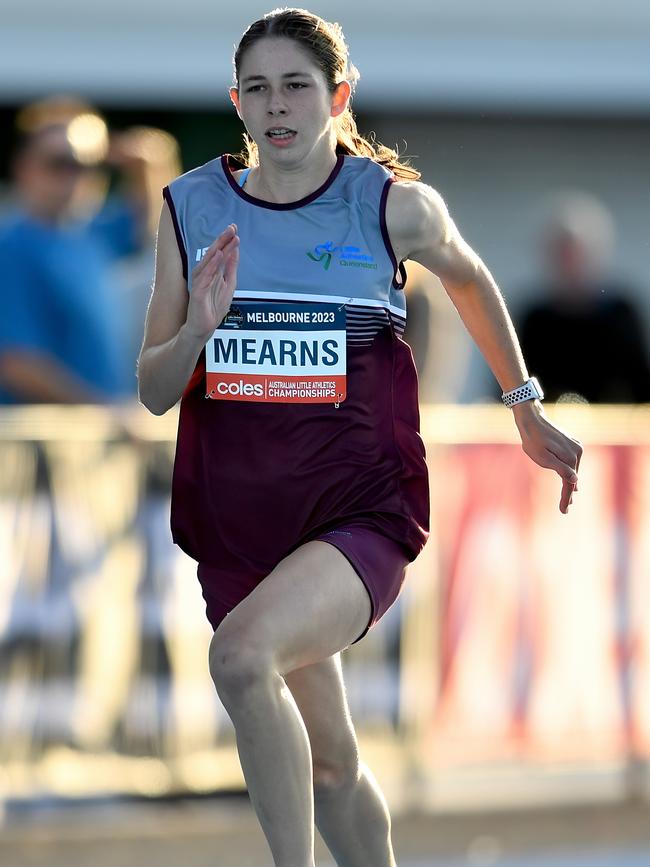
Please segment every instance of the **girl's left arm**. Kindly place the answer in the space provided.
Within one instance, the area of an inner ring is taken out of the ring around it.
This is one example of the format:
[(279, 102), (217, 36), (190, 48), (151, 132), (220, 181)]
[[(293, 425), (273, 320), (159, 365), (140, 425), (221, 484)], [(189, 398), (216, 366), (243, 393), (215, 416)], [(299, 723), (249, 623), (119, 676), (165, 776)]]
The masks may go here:
[[(451, 217), (441, 196), (429, 186), (418, 182), (393, 183), (388, 198), (386, 215), (388, 232), (398, 261), (414, 259), (438, 276), (473, 339), (482, 353), (503, 391), (508, 391), (524, 383), (529, 376), (513, 324), (501, 293), (487, 267), (461, 236)], [(577, 485), (582, 446), (579, 441), (561, 431), (545, 417), (541, 402), (534, 400), (516, 404), (512, 409), (522, 442), (523, 451), (539, 465), (556, 471), (562, 479), (560, 511), (566, 513)]]

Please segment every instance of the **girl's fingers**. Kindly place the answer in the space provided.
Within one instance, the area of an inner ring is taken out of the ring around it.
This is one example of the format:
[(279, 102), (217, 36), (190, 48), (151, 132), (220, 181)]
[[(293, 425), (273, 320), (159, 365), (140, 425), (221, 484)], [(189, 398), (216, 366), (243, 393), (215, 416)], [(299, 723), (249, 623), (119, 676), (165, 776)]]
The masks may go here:
[(224, 279), (226, 284), (229, 285), (235, 281), (239, 260), (239, 247), (237, 243), (228, 255), (227, 254), (224, 272)]
[(570, 465), (560, 462), (560, 465), (553, 467), (562, 479), (562, 487), (559, 507), (561, 512), (566, 514), (568, 510), (568, 506), (572, 503), (572, 495), (576, 489), (577, 481), (577, 475), (575, 471)]
[(210, 245), (195, 269), (195, 273), (202, 273), (211, 262), (218, 252), (222, 252), (227, 245), (236, 237), (236, 224), (230, 224)]
[(218, 249), (223, 249), (227, 244), (236, 234), (236, 228), (235, 224), (230, 224), (212, 243), (208, 251), (215, 247)]
[(239, 244), (239, 236), (233, 235), (228, 241), (224, 247), (222, 251), (224, 254), (224, 256), (228, 256), (234, 249), (238, 248)]
[(572, 494), (575, 486), (566, 479), (563, 479), (561, 495), (559, 507), (561, 512), (565, 514), (568, 512), (568, 507), (572, 502)]
[(558, 463), (552, 467), (562, 477), (562, 488), (560, 502), (560, 511), (565, 514), (568, 512), (568, 506), (572, 504), (573, 500), (573, 493), (577, 491), (578, 478), (577, 471), (577, 466), (579, 462), (579, 457), (572, 455), (564, 459), (552, 454), (552, 456)]
[(562, 488), (560, 500), (560, 511), (566, 514), (569, 506), (573, 500), (573, 495), (578, 489), (578, 471), (583, 450), (581, 443), (547, 422), (542, 430), (537, 432), (542, 436), (536, 436), (534, 430), (532, 437), (525, 436), (522, 440), (525, 453), (540, 466), (556, 471), (562, 480)]
[[(576, 472), (578, 472), (582, 455), (583, 453), (583, 448), (581, 442), (577, 440), (572, 440), (576, 445), (577, 454), (576, 467)], [(578, 486), (576, 482), (575, 491), (578, 491)]]
[(531, 458), (542, 467), (553, 470), (558, 473), (562, 480), (562, 487), (559, 507), (561, 512), (566, 514), (572, 501), (572, 495), (576, 489), (578, 477), (573, 465), (576, 459), (572, 456), (565, 461), (552, 452), (548, 448), (544, 448), (541, 452), (537, 452), (537, 450), (528, 453)]
[(234, 251), (238, 249), (239, 239), (235, 236), (229, 242), (225, 248), (216, 252), (211, 259), (205, 271), (201, 275), (208, 285), (213, 286), (219, 283), (222, 278), (227, 280), (226, 270)]
[(193, 289), (201, 290), (201, 287), (207, 287), (211, 286), (223, 265), (224, 256), (222, 250), (216, 250), (200, 272), (195, 272), (193, 280)]

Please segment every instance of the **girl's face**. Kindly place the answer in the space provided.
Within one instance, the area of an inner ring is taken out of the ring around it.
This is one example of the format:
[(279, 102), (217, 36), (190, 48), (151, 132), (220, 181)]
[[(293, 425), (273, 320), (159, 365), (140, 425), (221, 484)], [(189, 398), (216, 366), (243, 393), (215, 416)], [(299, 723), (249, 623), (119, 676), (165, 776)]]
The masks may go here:
[(348, 82), (342, 82), (333, 94), (328, 90), (324, 74), (305, 49), (291, 39), (284, 37), (263, 37), (252, 45), (243, 56), (239, 77), (239, 87), (230, 89), (231, 98), (249, 134), (257, 144), (262, 159), (266, 156), (286, 164), (293, 164), (316, 150), (333, 151), (335, 144), (333, 129), (334, 118), (344, 111), (350, 94)]

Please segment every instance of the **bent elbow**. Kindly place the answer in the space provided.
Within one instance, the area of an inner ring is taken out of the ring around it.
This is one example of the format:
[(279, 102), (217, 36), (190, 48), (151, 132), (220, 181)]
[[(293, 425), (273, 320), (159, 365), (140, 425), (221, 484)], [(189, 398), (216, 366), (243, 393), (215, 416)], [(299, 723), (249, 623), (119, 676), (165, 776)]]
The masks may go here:
[(138, 393), (139, 402), (151, 413), (156, 416), (162, 416), (171, 408), (171, 404), (166, 404), (159, 400), (156, 400), (154, 396), (149, 394), (144, 393), (140, 389)]
[(155, 390), (148, 386), (146, 382), (143, 383), (142, 378), (139, 378), (138, 385), (138, 399), (141, 405), (154, 415), (159, 416), (163, 415), (171, 408), (171, 404), (163, 401), (159, 395), (157, 395)]
[(146, 409), (154, 415), (159, 417), (163, 415), (167, 412), (170, 407), (161, 405), (159, 406), (153, 403), (147, 403), (142, 402)]

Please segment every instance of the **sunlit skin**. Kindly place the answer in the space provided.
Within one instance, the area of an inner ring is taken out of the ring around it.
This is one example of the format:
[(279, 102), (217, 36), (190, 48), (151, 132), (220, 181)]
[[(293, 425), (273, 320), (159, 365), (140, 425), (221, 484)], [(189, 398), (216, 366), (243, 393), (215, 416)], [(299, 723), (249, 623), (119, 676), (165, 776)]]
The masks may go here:
[[(306, 52), (292, 40), (282, 37), (266, 37), (253, 44), (245, 54), (241, 65), (239, 87), (230, 89), (230, 97), (249, 134), (258, 145), (260, 166), (253, 169), (247, 181), (247, 191), (254, 196), (277, 202), (297, 201), (317, 189), (327, 178), (336, 163), (334, 121), (347, 108), (351, 90), (348, 81), (342, 80), (333, 93), (328, 89), (324, 73)], [(296, 134), (286, 141), (271, 139), (267, 133), (271, 128), (289, 128)]]

